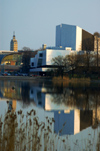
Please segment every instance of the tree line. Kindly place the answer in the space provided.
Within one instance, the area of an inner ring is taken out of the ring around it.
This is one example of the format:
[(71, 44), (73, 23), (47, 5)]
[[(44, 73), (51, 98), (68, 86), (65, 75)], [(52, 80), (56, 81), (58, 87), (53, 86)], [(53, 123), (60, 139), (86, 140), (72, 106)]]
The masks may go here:
[[(97, 58), (97, 54), (93, 52), (86, 51), (82, 54), (77, 54), (73, 53), (69, 55), (63, 56), (59, 56), (52, 59), (52, 65), (56, 66), (57, 67), (52, 69), (52, 70), (54, 74), (54, 75), (63, 76), (64, 73), (68, 73), (70, 72), (72, 73), (76, 71), (77, 74), (77, 72), (79, 73), (83, 72), (85, 73), (89, 71), (91, 68), (92, 72), (94, 68), (97, 67)], [(98, 56), (98, 60), (100, 60), (100, 56), (99, 54)], [(100, 61), (98, 63), (99, 63), (98, 65), (100, 66)]]

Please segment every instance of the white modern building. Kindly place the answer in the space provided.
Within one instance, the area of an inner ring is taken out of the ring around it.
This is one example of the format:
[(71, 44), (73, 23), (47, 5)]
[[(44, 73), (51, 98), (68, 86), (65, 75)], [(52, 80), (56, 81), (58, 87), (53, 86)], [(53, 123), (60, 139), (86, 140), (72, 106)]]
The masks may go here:
[(76, 51), (72, 51), (71, 48), (67, 48), (63, 49), (65, 48), (55, 47), (48, 47), (45, 49), (37, 52), (37, 53), (34, 58), (31, 58), (30, 60), (31, 70), (30, 68), (30, 73), (39, 74), (42, 72), (42, 73), (47, 71), (49, 69), (53, 68), (53, 65), (52, 58), (54, 58), (58, 56), (64, 56), (68, 55), (73, 52), (74, 52)]

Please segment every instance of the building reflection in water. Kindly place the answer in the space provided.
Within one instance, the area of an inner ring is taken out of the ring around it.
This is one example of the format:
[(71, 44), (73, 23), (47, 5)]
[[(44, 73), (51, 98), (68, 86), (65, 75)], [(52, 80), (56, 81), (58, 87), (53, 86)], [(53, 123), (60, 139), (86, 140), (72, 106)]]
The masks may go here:
[(30, 96), (31, 100), (33, 97), (36, 104), (38, 107), (42, 107), (48, 112), (52, 112), (54, 113), (54, 117), (55, 121), (54, 128), (55, 133), (59, 133), (59, 135), (66, 135), (66, 134), (70, 135), (74, 135), (84, 129), (92, 125), (93, 115), (93, 111), (91, 110), (85, 111), (87, 110), (81, 110), (70, 107), (62, 103), (63, 104), (57, 104), (51, 100), (53, 100), (52, 92), (53, 93), (54, 93), (51, 89), (51, 92), (49, 89), (49, 91), (44, 88), (38, 87), (31, 87), (30, 92)]
[(54, 112), (54, 116), (55, 122), (54, 127), (55, 133), (59, 133), (59, 135), (73, 135), (80, 132), (80, 110), (76, 110), (78, 109), (74, 110), (67, 110), (61, 111), (63, 110), (59, 111), (52, 111)]
[(13, 101), (7, 101), (8, 105), (8, 110), (15, 112), (16, 111), (17, 101), (15, 100), (11, 100)]
[[(85, 108), (83, 102), (83, 108), (78, 106), (77, 107), (77, 103), (75, 101), (74, 94), (77, 99), (81, 97), (84, 101), (85, 97), (85, 92), (83, 95), (76, 93), (71, 89), (67, 88), (62, 90), (60, 95), (60, 88), (58, 93), (57, 90), (52, 87), (45, 87), (44, 84), (38, 85), (31, 84), (27, 82), (23, 83), (19, 82), (20, 83), (16, 83), (12, 82), (12, 84), (10, 83), (5, 82), (3, 87), (1, 87), (1, 97), (3, 94), (3, 97), (7, 98), (12, 101), (8, 101), (8, 109), (11, 110), (15, 111), (17, 106), (17, 101), (24, 102), (21, 104), (26, 104), (26, 107), (31, 102), (37, 106), (38, 108), (42, 108), (45, 110), (45, 114), (49, 113), (48, 114), (49, 116), (50, 112), (54, 117), (55, 121), (54, 126), (54, 132), (60, 135), (74, 135), (82, 130), (87, 128), (96, 123), (96, 119), (100, 120), (99, 110), (97, 106), (93, 108), (89, 105), (90, 102), (88, 100), (88, 106), (90, 106), (90, 107), (87, 111)], [(12, 85), (15, 85), (15, 89), (12, 89)], [(66, 102), (71, 100), (72, 102), (67, 104)], [(72, 106), (71, 103), (76, 104)], [(82, 97), (79, 96), (84, 96), (84, 98)], [(88, 97), (89, 99), (89, 95), (88, 93)], [(64, 94), (61, 93), (64, 92)], [(80, 102), (82, 101), (81, 99)], [(84, 107), (84, 111), (83, 109)]]
[(34, 86), (36, 87), (32, 86), (30, 89), (30, 100), (34, 100), (34, 101), (36, 105), (36, 106), (40, 107), (45, 108), (45, 95), (47, 94), (43, 93), (42, 89), (43, 91), (42, 87), (40, 87)]

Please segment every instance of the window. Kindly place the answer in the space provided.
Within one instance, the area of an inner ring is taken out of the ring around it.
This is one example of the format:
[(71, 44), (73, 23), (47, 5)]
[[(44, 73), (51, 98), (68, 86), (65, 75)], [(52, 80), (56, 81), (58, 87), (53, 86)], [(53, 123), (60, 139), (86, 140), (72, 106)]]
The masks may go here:
[(32, 61), (31, 66), (34, 66), (34, 62), (33, 63)]
[(42, 95), (40, 91), (38, 91), (37, 94), (38, 105), (42, 105)]
[(31, 94), (33, 94), (33, 90), (31, 90)]
[(40, 52), (39, 57), (43, 57), (43, 53), (41, 53)]
[(38, 59), (38, 66), (41, 66), (42, 64), (42, 59)]

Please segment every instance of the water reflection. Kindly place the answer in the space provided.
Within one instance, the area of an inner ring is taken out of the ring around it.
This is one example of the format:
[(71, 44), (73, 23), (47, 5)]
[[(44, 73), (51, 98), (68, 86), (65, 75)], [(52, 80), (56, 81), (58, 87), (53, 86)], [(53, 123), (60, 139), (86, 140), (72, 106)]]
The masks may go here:
[[(0, 81), (0, 99), (1, 101), (5, 100), (7, 105), (5, 105), (5, 109), (7, 106), (7, 110), (13, 110), (13, 112), (17, 111), (20, 109), (25, 110), (26, 108), (29, 112), (33, 107), (37, 107), (38, 110), (43, 109), (44, 111), (43, 115), (48, 113), (49, 117), (51, 114), (55, 121), (54, 126), (54, 133), (58, 134), (59, 136), (70, 135), (74, 135), (87, 128), (91, 126), (93, 127), (91, 128), (97, 128), (97, 126), (100, 120), (100, 90), (100, 84), (82, 84), (74, 85), (70, 84), (66, 86), (60, 85), (53, 85), (52, 83), (48, 82), (35, 83), (26, 81)], [(40, 117), (42, 115), (38, 114), (39, 118)], [(2, 114), (1, 111), (0, 114)]]

